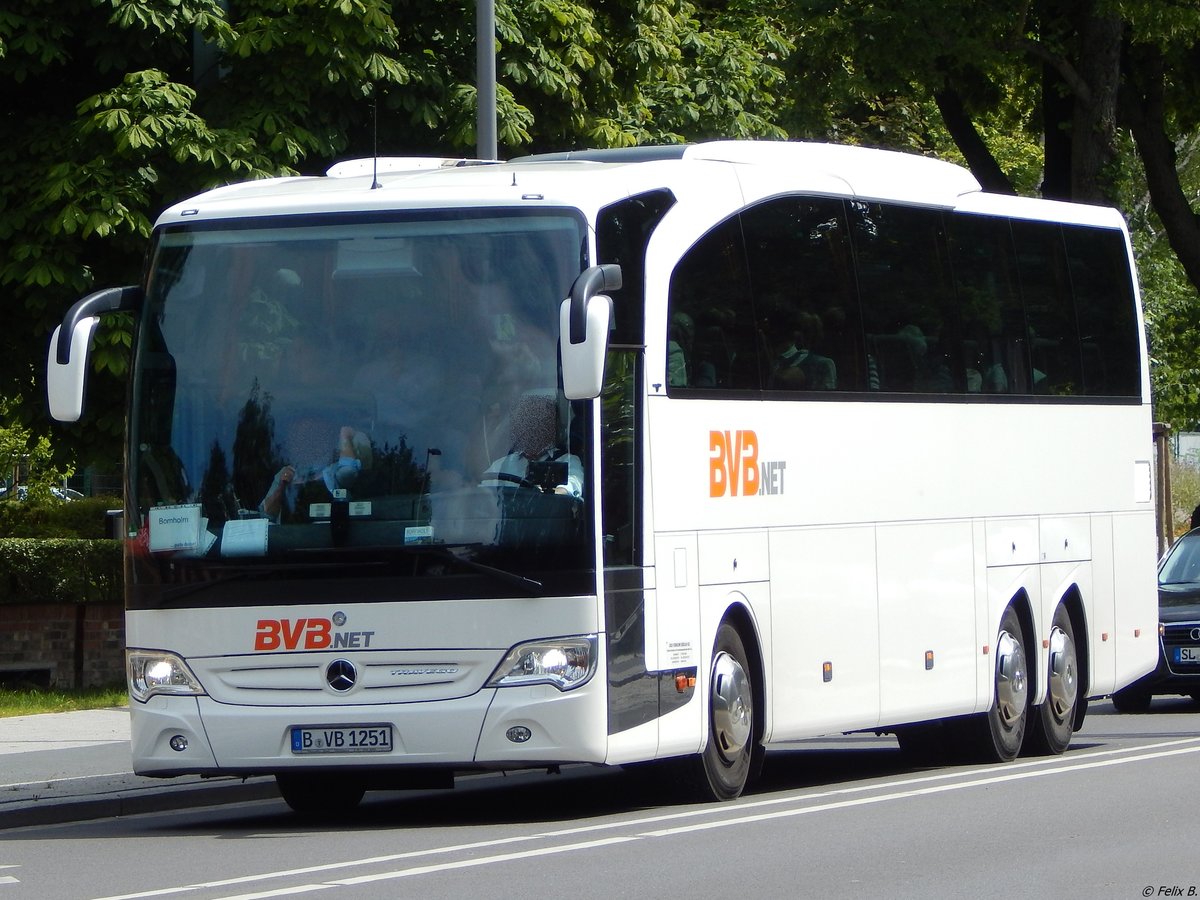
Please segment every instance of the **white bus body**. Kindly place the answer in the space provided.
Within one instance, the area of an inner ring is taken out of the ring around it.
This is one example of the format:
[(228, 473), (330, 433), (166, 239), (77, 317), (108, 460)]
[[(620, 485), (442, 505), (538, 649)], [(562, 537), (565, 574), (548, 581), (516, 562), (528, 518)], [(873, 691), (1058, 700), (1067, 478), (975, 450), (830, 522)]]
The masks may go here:
[[(1087, 705), (1153, 669), (1157, 654), (1151, 410), (1144, 332), (1125, 223), (1114, 210), (985, 194), (966, 170), (922, 157), (824, 144), (717, 142), (683, 147), (545, 155), (498, 165), (349, 164), (323, 177), (277, 179), (222, 188), (178, 204), (160, 217), (145, 285), (94, 295), (69, 313), (62, 330), (79, 347), (102, 311), (139, 310), (130, 441), (127, 619), (135, 771), (146, 775), (277, 773), (285, 796), (298, 810), (357, 802), (364, 788), (397, 786), (468, 769), (668, 761), (707, 797), (735, 797), (753, 775), (763, 747), (835, 731), (892, 731), (914, 747), (931, 734), (988, 758), (1064, 750)], [(50, 353), (52, 403), (61, 417), (79, 416), (84, 356), (56, 338)], [(518, 458), (518, 424), (531, 409), (552, 410), (555, 450), (507, 475), (497, 457)], [(310, 458), (285, 432), (308, 422)]]

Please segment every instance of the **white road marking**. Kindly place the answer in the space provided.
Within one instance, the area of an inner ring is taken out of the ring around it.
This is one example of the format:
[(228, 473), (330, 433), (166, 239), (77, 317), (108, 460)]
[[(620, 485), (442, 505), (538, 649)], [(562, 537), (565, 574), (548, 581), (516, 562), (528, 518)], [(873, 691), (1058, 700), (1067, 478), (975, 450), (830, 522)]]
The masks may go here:
[[(658, 814), (537, 833), (298, 868), (100, 898), (95, 900), (136, 900), (342, 870), (535, 841), (551, 841), (593, 832), (627, 829), (638, 833), (449, 862), (413, 866), (375, 874), (322, 881), (261, 892), (225, 896), (219, 900), (256, 900), (462, 868), (514, 861), (552, 854), (587, 850), (621, 843), (853, 807), (1053, 775), (1058, 775), (1200, 752), (1200, 738), (1186, 738), (1142, 746), (1081, 753), (1068, 758), (1059, 757), (995, 765), (967, 773), (959, 771), (933, 773), (886, 783), (866, 784), (811, 793), (780, 796), (734, 803), (707, 805), (683, 811)], [(647, 831), (639, 830), (656, 824), (708, 817), (715, 820)], [(790, 803), (794, 808), (771, 809)]]

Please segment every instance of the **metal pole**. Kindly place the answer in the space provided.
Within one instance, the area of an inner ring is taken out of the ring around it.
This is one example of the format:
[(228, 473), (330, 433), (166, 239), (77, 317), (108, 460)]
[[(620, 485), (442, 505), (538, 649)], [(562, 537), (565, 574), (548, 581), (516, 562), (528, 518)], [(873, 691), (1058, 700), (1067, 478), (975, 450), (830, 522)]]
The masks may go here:
[(1158, 552), (1161, 557), (1174, 543), (1175, 532), (1174, 511), (1171, 484), (1170, 461), (1171, 454), (1170, 441), (1170, 427), (1164, 423), (1153, 423), (1153, 430), (1156, 459), (1156, 515), (1158, 535)]
[(477, 68), (477, 156), (481, 159), (492, 160), (497, 159), (496, 69), (495, 62), (495, 11), (494, 0), (476, 0)]

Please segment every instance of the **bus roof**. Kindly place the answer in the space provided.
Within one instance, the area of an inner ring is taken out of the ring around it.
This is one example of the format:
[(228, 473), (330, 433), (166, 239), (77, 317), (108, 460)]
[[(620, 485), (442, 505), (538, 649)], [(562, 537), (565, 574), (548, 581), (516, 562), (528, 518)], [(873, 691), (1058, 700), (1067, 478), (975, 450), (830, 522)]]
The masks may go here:
[(572, 151), (534, 155), (503, 162), (462, 159), (385, 157), (350, 160), (333, 165), (324, 176), (294, 176), (250, 181), (214, 189), (173, 206), (161, 215), (159, 225), (201, 220), (273, 215), (402, 209), (537, 205), (595, 209), (635, 193), (666, 188), (682, 197), (690, 193), (704, 194), (713, 165), (753, 171), (776, 192), (806, 192), (1032, 218), (1081, 221), (1114, 226), (1121, 216), (1110, 210), (1098, 216), (1074, 205), (985, 193), (969, 170), (949, 162), (910, 153), (816, 142), (721, 141), (692, 144)]

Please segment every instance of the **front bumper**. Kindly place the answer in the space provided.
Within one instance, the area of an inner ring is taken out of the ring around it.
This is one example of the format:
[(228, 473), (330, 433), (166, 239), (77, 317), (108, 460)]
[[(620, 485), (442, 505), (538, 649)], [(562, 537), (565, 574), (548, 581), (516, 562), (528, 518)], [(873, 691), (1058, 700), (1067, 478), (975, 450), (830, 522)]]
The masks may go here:
[[(183, 774), (224, 775), (256, 775), (298, 769), (387, 769), (399, 767), (470, 769), (517, 768), (575, 762), (602, 763), (608, 751), (603, 679), (593, 678), (587, 685), (564, 693), (548, 685), (484, 689), (463, 698), (426, 702), (332, 706), (247, 706), (216, 702), (210, 697), (154, 696), (146, 703), (131, 704), (133, 770), (139, 775), (168, 777)], [(291, 726), (353, 726), (368, 724), (392, 724), (394, 747), (388, 752), (297, 754), (291, 748)], [(514, 728), (521, 741), (509, 737)]]

